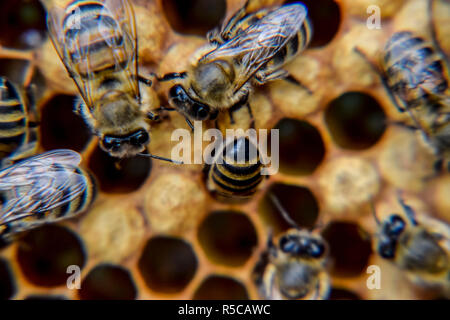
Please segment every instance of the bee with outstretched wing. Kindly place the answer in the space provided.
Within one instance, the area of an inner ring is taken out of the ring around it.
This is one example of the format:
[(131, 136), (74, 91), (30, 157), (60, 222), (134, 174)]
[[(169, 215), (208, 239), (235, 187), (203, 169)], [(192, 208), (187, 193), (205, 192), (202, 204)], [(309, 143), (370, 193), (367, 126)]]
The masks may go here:
[(262, 9), (254, 13), (246, 13), (247, 5), (242, 9), (228, 22), (219, 35), (209, 35), (210, 45), (197, 52), (194, 61), (186, 72), (169, 74), (162, 78), (166, 80), (180, 79), (169, 91), (169, 103), (189, 120), (200, 120), (215, 119), (221, 110), (228, 110), (232, 121), (232, 113), (243, 106), (247, 106), (251, 115), (251, 109), (247, 102), (249, 96), (255, 84), (261, 85), (273, 80), (285, 78), (288, 74), (282, 67), (291, 60), (307, 46), (311, 37), (311, 27), (307, 18), (307, 10), (305, 6), (299, 3), (266, 9)]
[(92, 176), (78, 166), (82, 158), (76, 151), (60, 149), (43, 153), (24, 160), (0, 171), (0, 192), (3, 202), (0, 212), (0, 236), (7, 238), (16, 233), (34, 228), (44, 224), (72, 217), (83, 211), (91, 204), (95, 197), (96, 187)]

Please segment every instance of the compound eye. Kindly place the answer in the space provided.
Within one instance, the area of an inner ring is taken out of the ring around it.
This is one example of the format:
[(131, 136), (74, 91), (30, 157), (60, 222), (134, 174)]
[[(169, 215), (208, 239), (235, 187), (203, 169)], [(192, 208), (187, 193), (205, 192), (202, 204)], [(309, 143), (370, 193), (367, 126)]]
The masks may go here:
[(392, 235), (398, 235), (402, 233), (405, 228), (405, 221), (398, 215), (392, 215), (389, 219), (389, 234)]
[(279, 246), (282, 251), (286, 253), (295, 253), (298, 249), (298, 243), (291, 238), (293, 237), (288, 236), (284, 236), (280, 238), (279, 242)]
[(149, 139), (149, 135), (146, 131), (142, 130), (140, 130), (134, 135), (130, 138), (130, 141), (132, 145), (137, 146), (141, 146), (148, 143)]
[(117, 139), (112, 137), (106, 136), (105, 136), (102, 142), (103, 145), (105, 149), (110, 150), (118, 150), (121, 146), (121, 142)]
[(311, 241), (309, 245), (307, 250), (309, 255), (312, 257), (317, 258), (321, 257), (324, 254), (325, 250), (325, 246), (321, 243), (317, 241)]
[(193, 107), (193, 112), (196, 119), (203, 120), (207, 119), (209, 115), (209, 107), (195, 103)]
[(187, 95), (185, 91), (181, 85), (176, 85), (172, 87), (169, 92), (169, 98), (170, 98), (182, 103), (186, 102), (188, 99)]
[(381, 257), (387, 259), (393, 259), (395, 255), (395, 248), (394, 244), (390, 241), (386, 242), (383, 242), (379, 244), (378, 248), (378, 252)]

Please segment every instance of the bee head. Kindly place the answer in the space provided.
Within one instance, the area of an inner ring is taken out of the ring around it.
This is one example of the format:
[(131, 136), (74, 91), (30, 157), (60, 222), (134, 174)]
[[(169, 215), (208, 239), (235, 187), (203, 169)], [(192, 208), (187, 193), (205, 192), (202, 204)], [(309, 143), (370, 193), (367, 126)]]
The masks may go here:
[(121, 136), (105, 135), (102, 137), (100, 145), (102, 149), (109, 153), (111, 156), (121, 158), (129, 156), (133, 156), (143, 151), (148, 143), (150, 142), (150, 137), (147, 131), (143, 129), (140, 129), (130, 134), (125, 136)]
[(296, 234), (289, 234), (289, 233), (282, 236), (279, 240), (279, 247), (282, 252), (289, 255), (317, 259), (323, 257), (325, 253), (326, 249), (325, 244), (321, 240), (317, 238), (304, 235)]
[(406, 223), (404, 219), (400, 215), (396, 214), (392, 214), (384, 221), (381, 227), (381, 232), (379, 236), (378, 246), (377, 250), (378, 250), (379, 255), (386, 259), (392, 259), (395, 255), (395, 251), (398, 240), (400, 236), (404, 231), (406, 227)]
[(207, 105), (199, 102), (193, 99), (189, 96), (184, 88), (180, 85), (175, 85), (170, 89), (169, 94), (169, 103), (178, 111), (184, 115), (192, 119), (201, 121), (209, 119), (213, 119), (218, 114), (214, 112), (211, 112), (211, 108)]

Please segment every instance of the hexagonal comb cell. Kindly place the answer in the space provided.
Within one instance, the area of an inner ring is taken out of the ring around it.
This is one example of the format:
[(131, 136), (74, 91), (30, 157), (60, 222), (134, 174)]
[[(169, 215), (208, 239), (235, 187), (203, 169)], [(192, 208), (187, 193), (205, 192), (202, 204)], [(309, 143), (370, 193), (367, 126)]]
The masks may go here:
[(67, 228), (55, 225), (49, 225), (31, 231), (22, 238), (19, 244), (17, 252), (17, 258), (21, 269), (26, 278), (33, 284), (46, 287), (58, 286), (66, 283), (68, 275), (66, 270), (69, 266), (74, 265), (83, 268), (86, 259), (82, 244), (76, 235)]
[(325, 120), (334, 141), (341, 147), (345, 149), (357, 150), (361, 150), (369, 148), (379, 141), (386, 128), (386, 116), (383, 110), (377, 101), (369, 95), (359, 92), (347, 92), (334, 100), (329, 104), (325, 112)]
[(333, 275), (345, 277), (349, 277), (356, 276), (364, 272), (365, 272), (369, 258), (372, 252), (371, 245), (371, 239), (370, 235), (355, 223), (348, 222), (334, 221), (329, 224), (322, 232), (323, 237), (327, 240), (330, 250), (330, 257), (332, 267), (331, 272)]
[(294, 119), (284, 118), (273, 128), (279, 130), (279, 151), (280, 171), (287, 174), (304, 175), (311, 174), (323, 160), (325, 153), (325, 147), (320, 132), (313, 126), (307, 122)]
[(0, 300), (5, 300), (9, 299), (13, 297), (16, 291), (15, 283), (14, 282), (14, 278), (9, 266), (8, 262), (4, 259), (0, 257)]
[(262, 218), (267, 226), (277, 233), (287, 230), (293, 226), (288, 223), (273, 201), (272, 197), (275, 197), (289, 216), (299, 227), (310, 228), (315, 226), (319, 213), (319, 205), (313, 193), (306, 187), (276, 183), (270, 186), (260, 204), (259, 209)]
[(40, 128), (41, 134), (41, 143), (45, 150), (49, 150), (62, 148), (66, 148), (81, 152), (82, 152), (92, 137), (90, 130), (87, 126), (82, 118), (73, 112), (76, 97), (64, 95), (59, 95), (50, 100), (44, 107), (42, 111)]
[(79, 293), (80, 298), (84, 300), (132, 300), (136, 298), (137, 294), (137, 289), (129, 271), (124, 268), (123, 267), (109, 264), (102, 264), (97, 266), (89, 272), (87, 276), (83, 279)]
[(139, 269), (148, 287), (156, 292), (167, 293), (174, 293), (182, 291), (189, 283), (196, 273), (198, 265), (198, 260), (190, 244), (180, 239), (163, 236), (158, 236), (150, 239), (145, 247), (138, 263)]
[(200, 225), (198, 229), (198, 236), (199, 242), (209, 259), (214, 262), (220, 264), (237, 267), (245, 263), (251, 255), (257, 244), (257, 235), (254, 227), (250, 220), (244, 213), (229, 211), (220, 211), (209, 214)]
[(150, 174), (152, 167), (152, 162), (150, 158), (136, 156), (136, 157), (120, 159), (111, 157), (97, 146), (89, 159), (88, 166), (97, 179), (101, 190), (108, 193), (127, 193), (137, 190), (145, 181)]
[[(187, 34), (204, 36), (210, 30), (219, 25), (225, 16), (226, 8), (226, 0), (164, 0), (162, 3), (165, 14), (172, 28), (177, 32), (183, 34)], [(206, 11), (209, 14), (205, 14)]]
[(234, 279), (230, 277), (218, 275), (210, 275), (204, 280), (196, 290), (193, 297), (194, 300), (248, 300), (249, 298), (247, 291), (245, 287), (241, 282)]
[(2, 1), (0, 5), (0, 30), (8, 30), (8, 32), (0, 32), (0, 44), (7, 47), (19, 49), (25, 49), (34, 48), (40, 45), (45, 38), (46, 28), (45, 18), (46, 14), (44, 9), (39, 0), (21, 0), (17, 1)]
[[(313, 34), (309, 47), (313, 48), (316, 47), (321, 47), (327, 45), (334, 37), (338, 31), (341, 20), (341, 16), (339, 7), (334, 0), (303, 0), (302, 2), (308, 9), (308, 14), (312, 24)], [(299, 1), (289, 0), (284, 2), (285, 4), (299, 2)]]
[(29, 62), (27, 60), (17, 59), (0, 59), (0, 75), (5, 76), (16, 85), (22, 85), (24, 80), (24, 75), (26, 71), (29, 66)]

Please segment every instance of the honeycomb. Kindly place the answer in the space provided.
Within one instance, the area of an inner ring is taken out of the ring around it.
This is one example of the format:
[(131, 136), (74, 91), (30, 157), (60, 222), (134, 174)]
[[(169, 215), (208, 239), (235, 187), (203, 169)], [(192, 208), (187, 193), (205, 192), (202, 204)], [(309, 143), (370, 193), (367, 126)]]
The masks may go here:
[[(378, 257), (371, 248), (376, 227), (370, 205), (372, 194), (379, 217), (400, 209), (396, 200), (397, 190), (402, 190), (404, 198), (421, 216), (450, 221), (450, 177), (448, 173), (434, 174), (434, 156), (415, 132), (395, 123), (408, 120), (407, 115), (397, 112), (382, 86), (378, 77), (353, 49), (357, 45), (374, 60), (391, 33), (401, 30), (410, 30), (428, 38), (427, 0), (305, 0), (315, 29), (311, 47), (286, 67), (291, 75), (310, 89), (311, 93), (288, 81), (278, 81), (257, 89), (250, 101), (258, 128), (278, 128), (280, 132), (280, 172), (266, 180), (252, 199), (245, 203), (231, 204), (218, 201), (207, 192), (201, 165), (175, 165), (140, 157), (122, 160), (119, 164), (98, 148), (97, 138), (93, 137), (82, 120), (72, 112), (76, 88), (63, 67), (46, 33), (44, 8), (56, 0), (16, 0), (2, 2), (0, 6), (0, 73), (21, 84), (34, 83), (37, 88), (37, 106), (41, 116), (40, 151), (67, 147), (83, 154), (83, 166), (91, 170), (97, 179), (100, 193), (93, 206), (78, 218), (30, 231), (0, 250), (0, 299), (258, 299), (258, 292), (252, 277), (264, 251), (269, 229), (277, 234), (290, 228), (266, 196), (272, 191), (298, 224), (303, 227), (317, 226), (330, 245), (331, 299), (438, 299), (438, 294), (415, 285), (396, 267)], [(241, 7), (245, 0), (132, 0), (137, 20), (140, 72), (144, 74), (183, 71), (191, 54), (205, 42), (205, 33)], [(175, 143), (170, 141), (171, 133), (175, 128), (187, 128), (183, 118), (176, 113), (167, 113), (162, 121), (152, 126), (150, 151), (168, 158)], [(433, 18), (441, 46), (450, 54), (450, 2), (435, 0)], [(382, 269), (381, 290), (369, 290), (366, 285), (367, 267), (377, 265)], [(81, 290), (66, 287), (68, 265), (78, 265), (81, 269)], [(369, 30), (366, 25), (369, 5), (377, 5), (381, 10), (381, 29)], [(169, 84), (161, 83), (154, 86), (162, 105), (166, 105)], [(250, 121), (244, 109), (236, 114), (237, 126), (244, 126)], [(225, 115), (219, 122), (219, 128), (233, 127)], [(280, 4), (284, 1), (260, 0), (261, 5)]]

